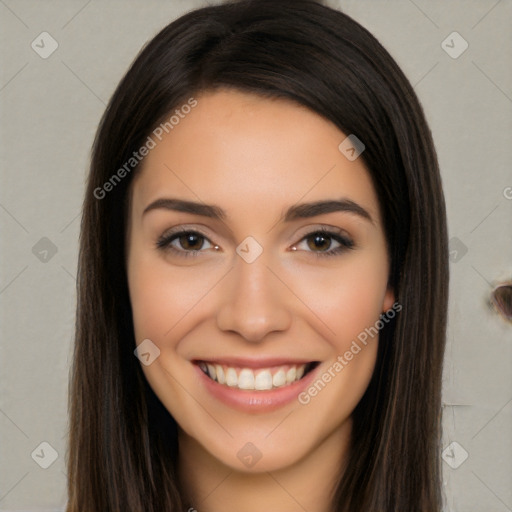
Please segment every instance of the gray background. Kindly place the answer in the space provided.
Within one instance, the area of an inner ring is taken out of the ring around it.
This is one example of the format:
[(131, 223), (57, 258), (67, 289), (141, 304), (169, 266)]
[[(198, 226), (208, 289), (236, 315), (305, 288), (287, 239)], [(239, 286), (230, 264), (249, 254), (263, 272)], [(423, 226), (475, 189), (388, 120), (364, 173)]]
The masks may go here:
[[(206, 4), (201, 1), (69, 1), (0, 0), (1, 52), (0, 90), (1, 138), (0, 227), (1, 231), (0, 304), (1, 319), (0, 472), (0, 510), (62, 510), (66, 501), (64, 456), (66, 447), (68, 371), (71, 357), (75, 307), (75, 285), (79, 216), (91, 143), (105, 104), (140, 47), (162, 27), (185, 11)], [(442, 0), (340, 1), (329, 4), (343, 10), (369, 29), (393, 55), (414, 86), (424, 106), (438, 150), (447, 205), (452, 252), (448, 341), (444, 383), (444, 475), (447, 512), (512, 512), (512, 372), (512, 328), (487, 306), (493, 285), (512, 278), (512, 199), (512, 84), (512, 4), (511, 0), (451, 1)], [(42, 46), (40, 34), (46, 31), (58, 42), (58, 49), (45, 60), (31, 48), (32, 40)], [(464, 43), (458, 36), (447, 37), (456, 30), (470, 46), (456, 59), (448, 54), (460, 53)], [(59, 456), (46, 470), (39, 465), (50, 462), (52, 450), (41, 442), (48, 442)]]

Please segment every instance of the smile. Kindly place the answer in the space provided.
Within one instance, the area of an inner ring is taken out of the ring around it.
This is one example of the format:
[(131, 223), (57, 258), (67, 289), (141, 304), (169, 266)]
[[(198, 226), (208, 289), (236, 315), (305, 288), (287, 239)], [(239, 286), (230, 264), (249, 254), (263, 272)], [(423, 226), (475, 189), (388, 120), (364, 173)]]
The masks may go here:
[(257, 368), (257, 369), (244, 367), (232, 366), (218, 362), (197, 361), (200, 370), (212, 380), (223, 386), (242, 390), (265, 391), (286, 387), (300, 380), (316, 366), (317, 362), (295, 364), (291, 363), (268, 367)]

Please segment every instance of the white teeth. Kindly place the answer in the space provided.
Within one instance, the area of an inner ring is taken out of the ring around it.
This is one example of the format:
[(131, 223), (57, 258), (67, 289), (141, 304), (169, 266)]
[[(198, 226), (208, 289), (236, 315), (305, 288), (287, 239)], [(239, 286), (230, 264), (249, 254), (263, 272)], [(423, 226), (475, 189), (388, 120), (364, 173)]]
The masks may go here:
[(254, 374), (251, 370), (247, 369), (243, 369), (240, 373), (238, 379), (238, 387), (241, 389), (254, 389), (254, 385), (255, 379)]
[(232, 368), (228, 368), (225, 374), (226, 382), (227, 386), (234, 387), (238, 386), (238, 377), (236, 371)]
[(286, 373), (281, 368), (273, 377), (273, 386), (276, 387), (280, 387), (286, 384)]
[(269, 369), (259, 372), (255, 379), (254, 385), (254, 389), (259, 390), (268, 390), (272, 388), (273, 382), (272, 375)]
[(215, 380), (216, 378), (216, 371), (214, 366), (210, 364), (207, 364), (208, 372), (210, 377)]
[(295, 381), (296, 377), (296, 369), (295, 367), (291, 367), (287, 372), (286, 375), (286, 379), (288, 384), (289, 384)]
[(226, 380), (225, 378), (224, 371), (221, 365), (215, 365), (217, 381), (221, 384), (225, 384)]
[(241, 369), (238, 373), (235, 368), (224, 366), (220, 364), (213, 364), (200, 362), (199, 366), (211, 379), (216, 381), (220, 384), (244, 390), (254, 390), (263, 391), (281, 387), (292, 384), (303, 377), (306, 369), (306, 364), (287, 366), (278, 369), (273, 375), (271, 368), (261, 370), (257, 370), (257, 376), (252, 369), (246, 368)]

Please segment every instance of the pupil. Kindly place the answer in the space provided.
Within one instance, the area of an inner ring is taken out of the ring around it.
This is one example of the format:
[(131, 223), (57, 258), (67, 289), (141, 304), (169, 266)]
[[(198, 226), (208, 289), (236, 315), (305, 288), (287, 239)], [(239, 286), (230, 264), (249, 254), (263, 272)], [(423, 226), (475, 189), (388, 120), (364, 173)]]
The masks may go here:
[(312, 237), (312, 241), (309, 245), (311, 249), (328, 249), (330, 246), (330, 239), (327, 237), (323, 235), (317, 234)]
[(184, 248), (195, 250), (199, 249), (201, 246), (200, 237), (194, 234), (188, 234), (182, 236), (180, 242)]

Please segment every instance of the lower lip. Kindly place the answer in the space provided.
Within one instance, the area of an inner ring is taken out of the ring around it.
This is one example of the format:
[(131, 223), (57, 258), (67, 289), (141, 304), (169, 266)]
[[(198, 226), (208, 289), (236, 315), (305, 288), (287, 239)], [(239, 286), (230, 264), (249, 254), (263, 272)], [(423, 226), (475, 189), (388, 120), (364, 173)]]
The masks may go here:
[(311, 384), (318, 369), (319, 365), (301, 379), (291, 384), (278, 388), (265, 391), (239, 390), (238, 388), (222, 385), (208, 377), (198, 366), (194, 364), (195, 369), (199, 374), (200, 380), (208, 392), (217, 399), (229, 406), (251, 413), (270, 412), (286, 405), (297, 399), (298, 395), (306, 389)]

